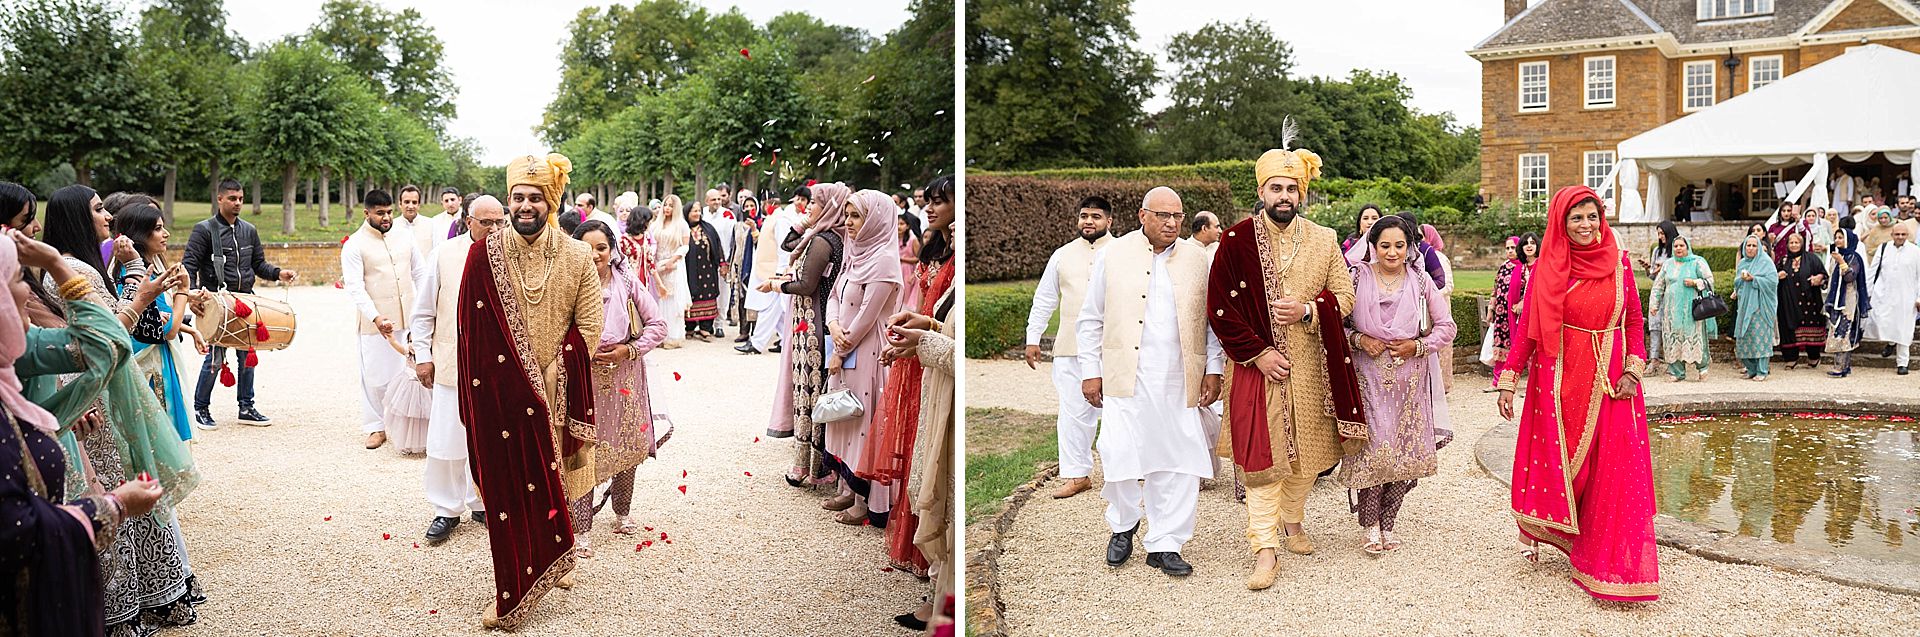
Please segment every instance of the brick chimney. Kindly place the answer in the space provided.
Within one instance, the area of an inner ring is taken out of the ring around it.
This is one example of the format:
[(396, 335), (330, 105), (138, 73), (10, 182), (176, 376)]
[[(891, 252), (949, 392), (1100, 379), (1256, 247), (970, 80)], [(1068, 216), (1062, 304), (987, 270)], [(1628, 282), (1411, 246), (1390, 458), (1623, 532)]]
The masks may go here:
[(1504, 0), (1505, 21), (1510, 23), (1515, 18), (1527, 9), (1530, 0)]

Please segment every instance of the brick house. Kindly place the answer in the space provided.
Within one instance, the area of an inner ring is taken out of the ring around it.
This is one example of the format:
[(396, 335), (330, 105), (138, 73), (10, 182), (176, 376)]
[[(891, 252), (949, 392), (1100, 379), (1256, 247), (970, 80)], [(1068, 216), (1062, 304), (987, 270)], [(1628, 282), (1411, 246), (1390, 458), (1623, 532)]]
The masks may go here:
[[(1504, 0), (1506, 23), (1467, 53), (1483, 64), (1481, 179), (1490, 199), (1545, 199), (1558, 187), (1581, 181), (1597, 187), (1615, 164), (1619, 142), (1845, 53), (1849, 47), (1871, 43), (1920, 53), (1920, 0), (1539, 0)], [(1765, 217), (1777, 202), (1772, 182), (1801, 177), (1806, 165), (1754, 174), (1719, 185), (1723, 219)], [(1840, 168), (1852, 175), (1885, 175), (1889, 191), (1895, 176), (1907, 169), (1877, 157)], [(1886, 78), (1891, 82), (1914, 82), (1920, 78)]]

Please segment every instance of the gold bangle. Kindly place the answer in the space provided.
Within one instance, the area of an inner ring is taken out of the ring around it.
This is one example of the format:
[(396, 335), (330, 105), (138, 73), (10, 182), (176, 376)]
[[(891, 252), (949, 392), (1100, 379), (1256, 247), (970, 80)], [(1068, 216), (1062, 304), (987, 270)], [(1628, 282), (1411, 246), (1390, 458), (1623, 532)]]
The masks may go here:
[(86, 298), (91, 292), (91, 285), (86, 279), (77, 277), (70, 279), (59, 287), (59, 292), (63, 299), (71, 301), (80, 300)]
[(1505, 391), (1517, 392), (1517, 373), (1513, 370), (1503, 370), (1500, 375), (1498, 380), (1495, 385), (1497, 389)]

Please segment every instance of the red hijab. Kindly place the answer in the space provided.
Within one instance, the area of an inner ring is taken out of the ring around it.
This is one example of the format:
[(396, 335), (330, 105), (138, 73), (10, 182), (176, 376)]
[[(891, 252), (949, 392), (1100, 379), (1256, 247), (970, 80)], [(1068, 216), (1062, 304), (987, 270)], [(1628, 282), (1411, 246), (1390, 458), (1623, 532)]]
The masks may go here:
[[(1604, 203), (1592, 189), (1582, 184), (1561, 188), (1551, 200), (1546, 229), (1534, 268), (1529, 305), (1526, 309), (1527, 333), (1549, 357), (1557, 358), (1561, 350), (1561, 334), (1567, 293), (1574, 279), (1602, 280), (1611, 278), (1619, 264), (1621, 253), (1607, 222)], [(1590, 200), (1600, 207), (1598, 240), (1588, 246), (1577, 246), (1571, 242), (1566, 217), (1573, 208)]]

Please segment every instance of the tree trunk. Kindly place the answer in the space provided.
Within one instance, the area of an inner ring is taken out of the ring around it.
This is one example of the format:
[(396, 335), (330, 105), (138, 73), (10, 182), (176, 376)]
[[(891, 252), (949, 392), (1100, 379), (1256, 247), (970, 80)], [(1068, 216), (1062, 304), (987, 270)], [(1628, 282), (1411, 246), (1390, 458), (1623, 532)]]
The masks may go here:
[(257, 216), (261, 214), (262, 210), (262, 186), (259, 179), (250, 180), (251, 186), (251, 199), (252, 203), (251, 210), (251, 214)]
[(331, 168), (323, 166), (320, 170), (319, 185), (319, 225), (323, 227), (330, 225), (329, 212), (330, 214), (329, 203), (330, 199), (329, 192), (329, 181)]
[(213, 206), (214, 211), (218, 210), (217, 200), (220, 194), (218, 186), (221, 180), (221, 167), (219, 159), (217, 157), (211, 160), (210, 165), (209, 199), (214, 201)]
[(705, 162), (701, 161), (696, 167), (693, 197), (704, 199), (706, 191), (709, 187), (707, 179), (707, 172)]
[(305, 208), (309, 209), (313, 207), (315, 202), (315, 195), (314, 180), (311, 176), (304, 178), (304, 186), (305, 198), (303, 203)]
[(91, 187), (91, 172), (88, 164), (85, 158), (76, 156), (69, 160), (75, 171), (76, 182), (80, 185)]
[(659, 196), (663, 199), (673, 193), (674, 185), (674, 176), (672, 172), (668, 172), (664, 178), (663, 188)]
[(284, 167), (283, 184), (283, 233), (292, 234), (296, 228), (295, 200), (299, 193), (300, 180), (296, 164), (289, 163)]
[(178, 171), (177, 164), (169, 164), (164, 175), (162, 205), (163, 221), (170, 226), (174, 218), (174, 204), (177, 194), (177, 177)]

